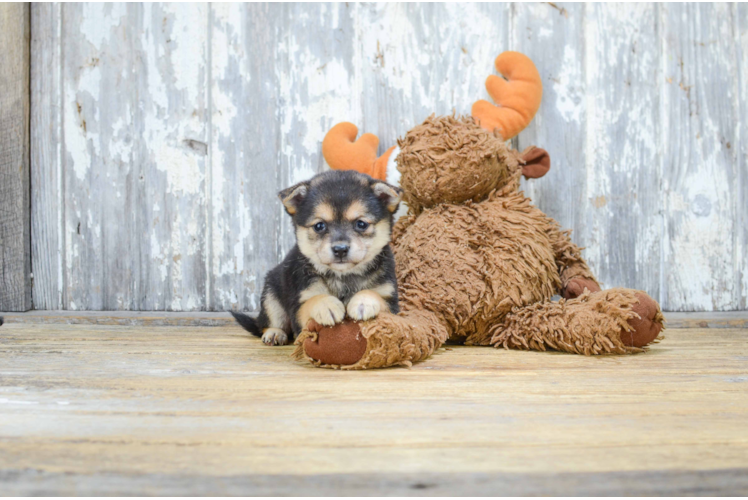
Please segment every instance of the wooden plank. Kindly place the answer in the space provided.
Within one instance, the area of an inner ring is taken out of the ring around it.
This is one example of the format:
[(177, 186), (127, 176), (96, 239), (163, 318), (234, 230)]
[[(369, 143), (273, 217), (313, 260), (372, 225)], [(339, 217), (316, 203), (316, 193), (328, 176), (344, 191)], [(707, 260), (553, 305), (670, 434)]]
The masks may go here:
[[(171, 312), (149, 311), (30, 311), (21, 313), (3, 313), (6, 323), (41, 324), (83, 324), (137, 326), (235, 326), (235, 320), (226, 312)], [(748, 328), (748, 311), (732, 311), (730, 312), (665, 312), (667, 329), (702, 328)]]
[(6, 492), (15, 496), (131, 496), (136, 492), (153, 496), (372, 496), (451, 496), (455, 497), (474, 496), (611, 496), (745, 496), (748, 492), (748, 468), (703, 471), (654, 471), (553, 474), (471, 473), (436, 473), (430, 472), (379, 474), (375, 472), (355, 474), (326, 474), (303, 476), (286, 474), (264, 475), (241, 475), (220, 477), (152, 474), (132, 475), (104, 473), (93, 476), (23, 470), (0, 472)]
[(0, 198), (0, 310), (24, 311), (32, 308), (31, 281), (29, 134), (30, 98), (29, 94), (30, 68), (30, 12), (28, 3), (0, 4), (0, 90)]
[(31, 8), (32, 37), (31, 42), (31, 178), (31, 234), (33, 269), (35, 277), (33, 284), (34, 309), (62, 309), (64, 304), (64, 248), (63, 212), (64, 208), (62, 161), (64, 142), (62, 130), (61, 70), (62, 66), (61, 35), (62, 28), (61, 3), (32, 3)]
[(320, 144), (335, 115), (343, 119), (352, 104), (353, 48), (349, 41), (352, 32), (351, 7), (341, 4), (235, 5), (213, 5), (211, 46), (212, 64), (211, 97), (212, 101), (211, 208), (211, 310), (242, 309), (258, 311), (264, 275), (283, 258), (294, 242), (291, 224), (276, 196), (279, 190), (310, 177), (323, 169)]
[(736, 7), (738, 13), (737, 18), (738, 24), (735, 30), (736, 48), (739, 56), (738, 63), (739, 80), (740, 84), (739, 93), (739, 107), (738, 120), (735, 125), (738, 131), (739, 146), (737, 150), (738, 162), (736, 185), (737, 193), (736, 208), (736, 252), (739, 257), (738, 268), (735, 273), (736, 285), (740, 292), (737, 308), (741, 310), (748, 310), (748, 216), (742, 207), (748, 206), (748, 121), (746, 117), (748, 113), (748, 6), (739, 3)]
[[(532, 144), (548, 150), (552, 160), (551, 170), (543, 178), (522, 183), (535, 204), (560, 223), (563, 228), (573, 229), (572, 240), (580, 246), (587, 247), (595, 244), (589, 239), (588, 214), (591, 210), (588, 193), (587, 160), (588, 149), (584, 146), (588, 106), (586, 96), (588, 92), (585, 62), (585, 6), (580, 4), (513, 4), (513, 26), (510, 49), (520, 51), (532, 59), (540, 72), (544, 88), (541, 106), (533, 122), (520, 134), (515, 142), (519, 151)], [(592, 263), (593, 272), (599, 272), (596, 263)]]
[(663, 63), (665, 67), (665, 79), (662, 84), (665, 113), (663, 125), (665, 156), (663, 181), (664, 209), (666, 220), (664, 273), (667, 290), (661, 302), (664, 309), (699, 310), (729, 310), (739, 308), (740, 294), (735, 278), (738, 267), (736, 252), (737, 223), (738, 199), (737, 143), (738, 110), (736, 106), (738, 96), (735, 34), (736, 14), (734, 4), (668, 4), (662, 6)]
[(356, 4), (356, 79), (360, 87), (358, 108), (349, 120), (357, 124), (362, 131), (376, 134), (380, 139), (380, 153), (395, 144), (397, 138), (432, 114), (469, 114), (473, 102), (487, 96), (483, 83), (493, 69), (493, 59), (505, 49), (508, 31), (509, 4), (417, 4)]
[[(136, 297), (139, 303), (132, 309), (182, 311), (204, 310), (208, 307), (206, 292), (207, 277), (206, 258), (207, 253), (208, 193), (209, 96), (208, 5), (203, 3), (158, 3), (142, 5), (142, 19), (133, 18), (132, 31), (128, 36), (137, 37), (140, 44), (133, 55), (140, 58), (141, 65), (136, 68), (140, 87), (140, 112), (136, 129), (142, 131), (143, 140), (135, 156), (141, 168), (137, 189), (142, 197), (136, 224), (143, 235), (135, 252), (141, 254), (140, 277), (130, 278), (139, 285)], [(122, 255), (126, 258), (138, 259), (137, 255)]]
[(563, 226), (574, 230), (572, 240), (586, 248), (585, 256), (604, 287), (622, 286), (643, 289), (656, 298), (660, 298), (661, 237), (659, 150), (655, 140), (659, 130), (659, 117), (657, 76), (659, 65), (655, 5), (516, 4), (512, 47), (529, 55), (539, 68), (544, 85), (543, 103), (534, 121), (517, 139), (519, 150), (531, 144), (546, 148), (552, 156), (552, 170), (542, 179), (523, 183), (534, 202)]
[[(104, 491), (110, 477), (133, 493), (187, 491), (192, 485), (207, 484), (218, 494), (222, 480), (239, 486), (259, 475), (379, 475), (399, 483), (422, 474), (546, 477), (557, 475), (569, 479), (571, 474), (628, 473), (643, 480), (649, 473), (704, 474), (713, 471), (726, 481), (736, 480), (724, 471), (748, 469), (748, 347), (746, 330), (728, 329), (668, 330), (667, 340), (641, 355), (590, 358), (563, 354), (507, 351), (488, 348), (451, 346), (415, 367), (352, 373), (318, 369), (288, 359), (292, 347), (267, 347), (238, 328), (161, 328), (75, 325), (24, 325), (4, 324), (0, 349), (0, 386), (3, 423), (0, 430), (0, 477), (6, 491), (29, 491), (35, 478), (60, 491)], [(185, 478), (182, 489), (174, 484), (178, 477)], [(722, 486), (736, 488), (745, 484), (732, 482)]]
[(522, 50), (535, 60), (544, 80), (546, 94), (536, 120), (514, 142), (520, 149), (531, 143), (548, 148), (554, 165), (547, 177), (524, 185), (537, 204), (564, 226), (575, 230), (574, 241), (587, 248), (588, 261), (606, 286), (629, 286), (646, 290), (670, 310), (748, 309), (748, 230), (742, 212), (746, 194), (746, 135), (741, 119), (746, 110), (745, 6), (722, 5), (688, 6), (524, 4), (170, 5), (57, 5), (32, 7), (39, 30), (33, 44), (32, 223), (36, 306), (40, 308), (143, 310), (257, 310), (264, 273), (281, 259), (293, 242), (291, 227), (274, 196), (279, 189), (324, 169), (318, 145), (330, 125), (344, 119), (380, 136), (380, 152), (431, 113), (468, 112), (473, 101), (486, 95), (482, 85), (496, 54), (506, 49)]
[(137, 224), (137, 216), (141, 203), (133, 184), (140, 173), (134, 150), (143, 139), (133, 124), (138, 115), (138, 83), (134, 67), (135, 56), (133, 44), (139, 37), (126, 37), (130, 27), (129, 18), (135, 14), (136, 5), (68, 4), (61, 6), (60, 14), (63, 18), (61, 38), (62, 46), (61, 116), (64, 141), (62, 156), (63, 189), (60, 194), (63, 207), (64, 275), (63, 308), (73, 310), (136, 309), (135, 277), (139, 275), (139, 260), (133, 261), (126, 256), (139, 257), (139, 243), (143, 228)]
[(74, 4), (64, 6), (63, 52), (65, 164), (65, 309), (126, 309), (197, 310), (205, 308), (205, 163), (207, 143), (206, 53), (207, 13), (204, 5)]
[[(662, 76), (657, 23), (657, 4), (587, 4), (584, 16), (586, 99), (587, 107), (584, 132), (587, 191), (584, 205), (587, 221), (583, 237), (586, 247), (585, 256), (604, 287), (629, 287), (643, 290), (656, 299), (661, 299), (662, 259), (662, 205), (661, 138), (659, 90)], [(566, 193), (557, 190), (556, 196), (564, 197)]]

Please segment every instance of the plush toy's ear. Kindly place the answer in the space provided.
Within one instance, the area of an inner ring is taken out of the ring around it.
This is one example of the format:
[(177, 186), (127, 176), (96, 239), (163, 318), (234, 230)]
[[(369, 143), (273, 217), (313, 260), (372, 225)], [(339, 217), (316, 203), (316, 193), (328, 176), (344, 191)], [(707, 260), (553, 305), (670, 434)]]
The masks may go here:
[(293, 216), (297, 212), (298, 208), (308, 193), (308, 182), (305, 181), (285, 189), (279, 192), (278, 196), (281, 200), (288, 214)]
[(396, 212), (403, 196), (403, 191), (401, 188), (393, 186), (381, 181), (374, 181), (371, 186), (373, 191), (378, 198), (384, 202), (389, 212), (394, 213)]
[(491, 132), (497, 129), (505, 141), (515, 136), (531, 122), (540, 105), (542, 97), (542, 82), (539, 74), (533, 62), (526, 56), (518, 52), (506, 51), (499, 55), (495, 61), (495, 67), (506, 79), (492, 75), (487, 78), (485, 85), (488, 92), (496, 106), (484, 100), (477, 101), (472, 108), (472, 115), (481, 127)]
[(520, 156), (524, 163), (522, 167), (522, 172), (525, 178), (539, 178), (545, 175), (550, 170), (551, 162), (549, 154), (545, 150), (534, 146), (530, 146), (523, 151)]
[(394, 148), (390, 148), (379, 160), (376, 155), (379, 139), (375, 135), (368, 133), (364, 134), (355, 142), (358, 130), (354, 124), (347, 122), (343, 122), (334, 126), (326, 135), (322, 144), (322, 153), (329, 166), (335, 170), (355, 170), (380, 180), (385, 180), (386, 174), (387, 159)]

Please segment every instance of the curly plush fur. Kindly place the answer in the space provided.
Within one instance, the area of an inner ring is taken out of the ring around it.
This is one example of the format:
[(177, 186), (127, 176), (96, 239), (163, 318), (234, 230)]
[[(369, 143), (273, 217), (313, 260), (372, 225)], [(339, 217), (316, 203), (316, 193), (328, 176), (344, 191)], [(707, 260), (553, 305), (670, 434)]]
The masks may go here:
[[(512, 349), (556, 350), (587, 355), (641, 352), (640, 346), (652, 341), (663, 327), (663, 317), (656, 303), (644, 293), (627, 289), (601, 290), (581, 254), (581, 249), (570, 241), (570, 231), (564, 231), (517, 189), (523, 170), (523, 155), (511, 149), (501, 139), (479, 127), (470, 117), (433, 116), (411, 130), (399, 142), (398, 168), (410, 213), (398, 221), (392, 233), (400, 298), (401, 315), (384, 314), (359, 326), (367, 344), (360, 359), (345, 366), (325, 363), (325, 349), (316, 349), (314, 358), (306, 351), (318, 337), (309, 333), (298, 340), (297, 358), (307, 358), (316, 365), (358, 369), (408, 364), (423, 360), (448, 339), (473, 345), (490, 345)], [(551, 302), (554, 294), (563, 294), (571, 299)]]

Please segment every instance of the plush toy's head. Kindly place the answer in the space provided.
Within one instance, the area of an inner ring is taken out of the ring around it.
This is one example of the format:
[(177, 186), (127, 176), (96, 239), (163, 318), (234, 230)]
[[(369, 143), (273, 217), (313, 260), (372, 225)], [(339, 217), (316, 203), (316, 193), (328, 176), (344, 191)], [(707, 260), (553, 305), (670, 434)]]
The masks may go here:
[(458, 203), (470, 200), (478, 201), (497, 188), (508, 192), (519, 187), (519, 176), (540, 177), (550, 169), (550, 160), (546, 152), (535, 147), (520, 154), (508, 147), (505, 142), (527, 126), (538, 109), (542, 95), (542, 83), (537, 70), (530, 59), (518, 52), (503, 52), (495, 61), (496, 68), (506, 79), (491, 75), (486, 82), (486, 88), (497, 105), (480, 100), (473, 105), (472, 116), (460, 117), (450, 116), (430, 117), (423, 123), (408, 131), (403, 139), (398, 140), (399, 147), (390, 149), (377, 159), (378, 138), (371, 134), (365, 134), (355, 141), (358, 130), (353, 124), (344, 122), (333, 127), (324, 139), (322, 147), (323, 155), (332, 168), (341, 170), (354, 169), (393, 184), (398, 182), (405, 191), (405, 202), (415, 212), (440, 203)]
[(397, 168), (400, 173), (400, 185), (405, 191), (407, 205), (417, 212), (440, 203), (458, 203), (470, 200), (479, 201), (495, 190), (505, 188), (509, 191), (517, 190), (520, 175), (524, 174), (528, 177), (540, 177), (546, 173), (550, 165), (547, 153), (535, 147), (532, 162), (526, 161), (528, 156), (511, 149), (502, 138), (480, 127), (472, 117), (432, 116), (421, 124), (408, 131), (404, 138), (398, 141), (399, 153), (396, 159)]
[(432, 115), (421, 124), (411, 129), (398, 143), (400, 150), (396, 160), (400, 178), (400, 185), (406, 192), (406, 203), (416, 211), (444, 202), (457, 203), (472, 199), (480, 199), (494, 189), (507, 183), (518, 168), (518, 159), (502, 140), (478, 126), (471, 117), (438, 116)]

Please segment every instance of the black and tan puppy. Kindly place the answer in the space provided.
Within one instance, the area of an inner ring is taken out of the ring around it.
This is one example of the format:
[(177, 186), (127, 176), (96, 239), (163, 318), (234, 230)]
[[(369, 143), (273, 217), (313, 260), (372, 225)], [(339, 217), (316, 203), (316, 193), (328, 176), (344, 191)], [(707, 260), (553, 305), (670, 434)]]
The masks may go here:
[(394, 257), (389, 244), (394, 214), (402, 198), (402, 190), (355, 171), (329, 171), (278, 193), (294, 224), (297, 243), (282, 262), (267, 274), (261, 300), (260, 314), (256, 320), (244, 314), (231, 312), (239, 324), (269, 345), (283, 345), (288, 343), (313, 319), (320, 324), (329, 326), (341, 322), (347, 314), (352, 320), (369, 320), (382, 311), (399, 312)]

